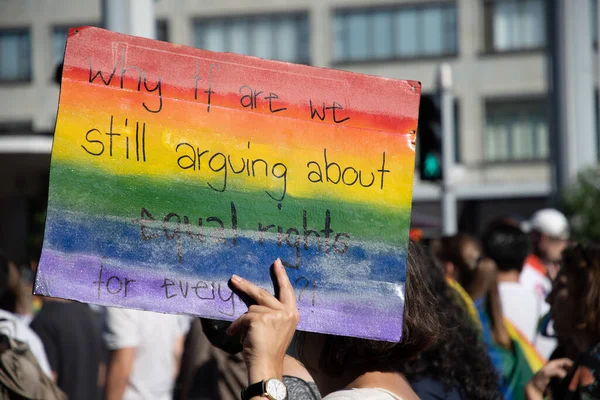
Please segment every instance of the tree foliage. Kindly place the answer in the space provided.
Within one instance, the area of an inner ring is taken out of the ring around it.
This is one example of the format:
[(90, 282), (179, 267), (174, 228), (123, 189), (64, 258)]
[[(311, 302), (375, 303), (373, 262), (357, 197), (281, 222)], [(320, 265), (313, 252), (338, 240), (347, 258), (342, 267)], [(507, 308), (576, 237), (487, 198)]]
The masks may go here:
[(563, 192), (563, 203), (565, 211), (570, 220), (573, 240), (584, 242), (595, 241), (600, 241), (600, 166), (582, 171), (583, 172), (579, 173), (574, 183)]

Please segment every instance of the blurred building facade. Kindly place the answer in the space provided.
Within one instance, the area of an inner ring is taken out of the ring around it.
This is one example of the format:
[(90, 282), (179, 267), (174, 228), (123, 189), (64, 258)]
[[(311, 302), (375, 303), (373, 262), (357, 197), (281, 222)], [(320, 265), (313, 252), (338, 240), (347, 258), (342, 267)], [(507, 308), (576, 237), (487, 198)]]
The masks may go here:
[[(459, 228), (475, 231), (490, 215), (506, 214), (525, 217), (538, 207), (545, 205), (551, 190), (548, 101), (545, 0), (155, 0), (157, 38), (180, 44), (218, 51), (229, 51), (261, 57), (402, 79), (414, 79), (423, 82), (423, 93), (433, 93), (439, 64), (447, 61), (453, 69), (456, 120), (456, 169), (453, 173), (458, 197)], [(62, 60), (67, 29), (74, 26), (89, 25), (101, 26), (102, 0), (0, 0), (0, 219), (0, 247), (23, 247), (22, 240), (34, 227), (36, 213), (43, 212), (47, 186), (51, 145), (60, 88), (54, 81), (57, 66)], [(414, 189), (414, 214), (433, 218), (422, 218), (424, 225), (435, 225), (440, 212), (440, 191), (438, 185), (422, 182), (416, 174)], [(598, 14), (596, 0), (592, 0), (592, 35), (588, 39), (590, 48), (596, 46)], [(598, 55), (594, 52), (594, 67), (598, 72)], [(20, 257), (26, 249), (16, 251)]]

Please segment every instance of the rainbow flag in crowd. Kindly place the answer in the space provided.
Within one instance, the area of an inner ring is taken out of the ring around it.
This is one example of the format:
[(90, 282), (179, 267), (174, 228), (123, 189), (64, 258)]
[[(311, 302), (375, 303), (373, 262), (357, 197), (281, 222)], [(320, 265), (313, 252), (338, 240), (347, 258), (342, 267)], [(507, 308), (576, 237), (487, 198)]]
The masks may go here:
[(492, 363), (500, 375), (501, 390), (505, 400), (525, 400), (524, 387), (528, 380), (544, 365), (545, 361), (525, 337), (510, 321), (505, 318), (504, 323), (511, 340), (512, 349), (508, 350), (496, 344), (492, 338), (490, 321), (485, 311), (484, 302), (478, 302), (479, 307), (457, 281), (447, 278), (448, 285), (455, 290), (462, 300), (474, 324), (480, 328), (482, 333), (482, 339), (485, 343)]

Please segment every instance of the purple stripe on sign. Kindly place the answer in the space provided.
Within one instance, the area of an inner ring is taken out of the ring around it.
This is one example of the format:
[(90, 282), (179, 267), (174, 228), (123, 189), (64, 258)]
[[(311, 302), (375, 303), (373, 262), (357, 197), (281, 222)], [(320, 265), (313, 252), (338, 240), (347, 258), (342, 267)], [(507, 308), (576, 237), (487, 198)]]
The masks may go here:
[[(231, 321), (248, 310), (240, 298), (232, 293), (227, 284), (228, 277), (206, 278), (199, 276), (174, 276), (168, 267), (141, 264), (125, 265), (116, 260), (85, 254), (62, 253), (58, 251), (47, 250), (43, 253), (41, 262), (47, 266), (44, 270), (39, 270), (34, 293), (111, 306), (157, 310), (167, 313), (182, 313)], [(347, 282), (338, 286), (314, 287), (308, 284), (295, 288), (302, 317), (298, 329), (341, 335), (348, 331), (348, 325), (353, 324), (353, 334), (380, 340), (396, 341), (400, 340), (404, 302), (404, 289), (402, 285), (383, 282), (364, 281), (360, 282)], [(257, 282), (258, 285), (272, 290), (270, 282)], [(67, 282), (71, 285), (53, 285), (52, 282)], [(382, 327), (374, 332), (373, 327)]]

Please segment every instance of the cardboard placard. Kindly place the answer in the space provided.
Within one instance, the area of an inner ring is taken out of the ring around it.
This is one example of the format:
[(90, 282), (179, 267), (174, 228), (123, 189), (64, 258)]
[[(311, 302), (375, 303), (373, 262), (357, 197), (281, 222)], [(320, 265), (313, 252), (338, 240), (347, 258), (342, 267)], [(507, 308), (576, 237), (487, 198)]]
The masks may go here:
[(404, 301), (404, 289), (420, 84), (223, 53), (217, 53), (119, 34), (97, 28), (85, 27), (69, 30), (52, 158), (48, 209), (44, 245), (34, 293), (100, 304), (232, 320), (246, 311), (244, 303), (226, 285), (233, 272), (272, 291), (268, 268), (277, 257), (282, 258), (296, 291), (301, 315), (300, 330), (395, 341), (400, 339)]

